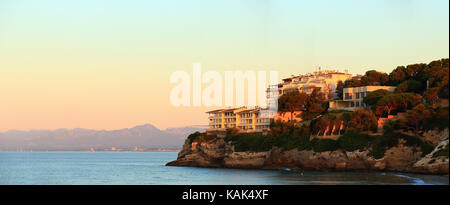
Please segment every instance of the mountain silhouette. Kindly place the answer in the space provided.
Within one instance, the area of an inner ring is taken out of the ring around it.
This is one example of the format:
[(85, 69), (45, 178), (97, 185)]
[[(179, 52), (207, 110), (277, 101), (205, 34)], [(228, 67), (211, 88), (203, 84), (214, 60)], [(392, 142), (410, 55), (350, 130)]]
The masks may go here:
[(147, 149), (157, 149), (161, 148), (176, 149), (180, 149), (187, 135), (196, 131), (204, 131), (207, 126), (191, 126), (161, 130), (151, 124), (145, 124), (129, 128), (114, 130), (96, 130), (79, 128), (69, 129), (43, 130), (31, 130), (27, 131), (15, 130), (11, 130), (0, 133), (0, 150), (4, 151), (7, 150), (37, 150), (35, 151), (44, 150), (55, 151), (59, 150), (64, 151), (86, 151), (93, 147), (96, 150), (101, 150), (113, 147), (129, 150), (135, 147)]

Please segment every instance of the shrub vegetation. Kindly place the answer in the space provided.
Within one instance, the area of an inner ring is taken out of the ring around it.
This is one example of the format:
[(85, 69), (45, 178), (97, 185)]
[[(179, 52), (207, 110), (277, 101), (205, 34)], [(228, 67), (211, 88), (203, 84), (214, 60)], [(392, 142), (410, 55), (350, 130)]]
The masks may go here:
[(189, 143), (196, 142), (200, 143), (209, 141), (217, 137), (217, 136), (213, 134), (209, 134), (197, 132), (194, 133), (189, 135), (188, 137)]
[(339, 144), (337, 141), (330, 139), (318, 139), (317, 141), (313, 143), (313, 148), (314, 152), (318, 152), (333, 151), (337, 150), (339, 148)]
[(338, 139), (339, 145), (343, 150), (348, 151), (362, 150), (368, 146), (370, 142), (374, 140), (374, 137), (366, 134), (361, 134), (358, 130), (353, 128), (349, 128), (344, 135), (343, 135)]

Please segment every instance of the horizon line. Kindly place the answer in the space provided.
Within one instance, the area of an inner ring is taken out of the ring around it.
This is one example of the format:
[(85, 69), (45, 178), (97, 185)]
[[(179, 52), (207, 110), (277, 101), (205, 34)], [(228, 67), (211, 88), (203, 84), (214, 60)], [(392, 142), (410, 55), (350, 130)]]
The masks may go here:
[(115, 129), (94, 129), (77, 127), (73, 128), (66, 128), (46, 129), (14, 129), (0, 130), (0, 133), (5, 133), (11, 131), (21, 131), (25, 132), (36, 131), (50, 131), (65, 130), (69, 130), (82, 129), (86, 130), (105, 131), (111, 131), (129, 129), (134, 128), (140, 126), (150, 125), (158, 129), (159, 130), (164, 131), (170, 129), (184, 128), (188, 127), (203, 126), (207, 127), (208, 126), (207, 124), (203, 125), (190, 125), (174, 127), (168, 127), (164, 129), (162, 129), (158, 127), (153, 124), (149, 123), (145, 123), (143, 124), (139, 124), (131, 127), (127, 127)]

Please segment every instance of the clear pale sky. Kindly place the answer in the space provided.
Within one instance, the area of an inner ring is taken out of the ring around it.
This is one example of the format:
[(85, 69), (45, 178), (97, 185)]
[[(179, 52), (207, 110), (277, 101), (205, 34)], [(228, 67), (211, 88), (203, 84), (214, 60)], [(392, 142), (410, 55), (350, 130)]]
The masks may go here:
[(342, 70), (347, 69), (354, 74), (361, 74), (370, 69), (389, 72), (397, 66), (415, 63), (427, 63), (433, 60), (449, 57), (449, 0), (338, 0), (320, 1), (282, 0), (159, 0), (155, 1), (123, 0), (0, 0), (0, 131), (12, 129), (46, 129), (67, 128), (118, 129), (146, 123), (162, 128), (201, 124), (208, 124), (204, 112), (211, 108), (173, 107), (169, 102), (169, 92), (175, 85), (169, 82), (170, 74), (178, 69), (192, 73), (192, 63), (199, 62), (203, 64), (203, 71), (214, 70), (221, 72), (228, 70), (278, 70), (280, 77), (310, 72), (317, 67)]

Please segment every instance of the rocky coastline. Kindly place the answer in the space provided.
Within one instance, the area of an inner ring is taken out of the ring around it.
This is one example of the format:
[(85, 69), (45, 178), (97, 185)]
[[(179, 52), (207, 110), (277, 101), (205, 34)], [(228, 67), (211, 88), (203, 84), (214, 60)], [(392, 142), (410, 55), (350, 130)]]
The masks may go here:
[(369, 155), (369, 149), (350, 152), (339, 149), (334, 151), (316, 152), (309, 150), (298, 151), (297, 149), (285, 150), (275, 147), (266, 152), (238, 152), (234, 151), (234, 147), (230, 142), (226, 142), (224, 136), (220, 136), (205, 142), (200, 143), (194, 142), (192, 143), (187, 139), (181, 150), (178, 154), (177, 160), (167, 163), (166, 166), (188, 166), (197, 167), (220, 168), (259, 169), (266, 169), (277, 170), (282, 169), (305, 170), (355, 171), (359, 170), (391, 172), (402, 172), (426, 174), (436, 174), (443, 175), (449, 173), (449, 156), (438, 156), (434, 155), (449, 144), (449, 128), (439, 132), (434, 131), (426, 134), (429, 138), (432, 138), (436, 147), (432, 152), (422, 157), (421, 151), (416, 147), (406, 146), (404, 142), (400, 141), (397, 146), (386, 149), (385, 156), (380, 159), (376, 159)]

